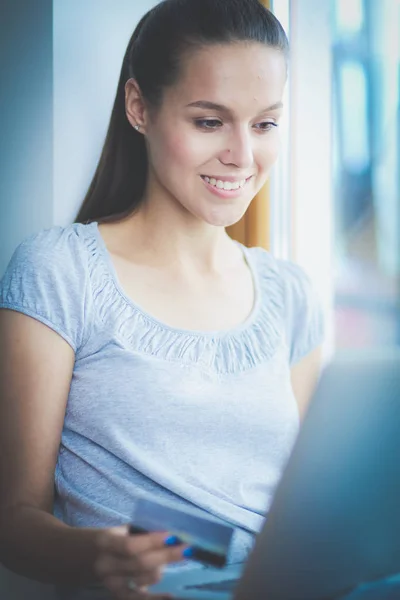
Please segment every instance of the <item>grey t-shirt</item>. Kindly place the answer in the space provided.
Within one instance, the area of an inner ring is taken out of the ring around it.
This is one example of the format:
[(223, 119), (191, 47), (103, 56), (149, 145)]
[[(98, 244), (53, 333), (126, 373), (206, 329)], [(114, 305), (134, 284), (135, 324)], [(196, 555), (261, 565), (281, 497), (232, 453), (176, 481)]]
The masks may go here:
[(253, 275), (256, 291), (256, 300), (252, 313), (242, 325), (227, 331), (206, 332), (182, 330), (168, 326), (148, 314), (124, 294), (97, 225), (93, 222), (43, 230), (27, 239), (16, 249), (0, 285), (0, 307), (16, 310), (39, 320), (62, 336), (75, 351), (75, 362), (55, 475), (55, 515), (68, 524), (79, 527), (107, 527), (129, 522), (137, 494), (145, 493), (198, 509), (238, 527), (230, 555), (230, 561), (244, 560), (252, 546), (255, 533), (259, 531), (298, 430), (298, 412), (290, 383), (290, 367), (322, 342), (323, 329), (320, 305), (305, 273), (293, 263), (276, 259), (264, 249), (241, 247)]

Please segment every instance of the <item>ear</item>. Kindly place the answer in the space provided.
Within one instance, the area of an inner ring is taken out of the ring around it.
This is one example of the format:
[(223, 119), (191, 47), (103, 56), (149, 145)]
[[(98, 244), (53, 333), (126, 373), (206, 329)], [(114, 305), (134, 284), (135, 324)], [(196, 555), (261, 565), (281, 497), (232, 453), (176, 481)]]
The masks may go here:
[(140, 124), (140, 132), (144, 133), (146, 129), (147, 117), (147, 112), (138, 83), (135, 79), (131, 78), (125, 83), (125, 109), (128, 120), (133, 127)]

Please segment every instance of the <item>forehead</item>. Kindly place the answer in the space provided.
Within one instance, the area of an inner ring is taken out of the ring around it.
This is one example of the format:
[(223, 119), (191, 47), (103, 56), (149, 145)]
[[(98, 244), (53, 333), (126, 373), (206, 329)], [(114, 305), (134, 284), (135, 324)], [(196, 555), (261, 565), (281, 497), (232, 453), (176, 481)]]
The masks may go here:
[(181, 106), (199, 100), (208, 100), (235, 108), (262, 109), (282, 99), (286, 78), (286, 64), (284, 56), (281, 51), (256, 43), (234, 43), (230, 44), (207, 46), (192, 52), (184, 59), (180, 78), (176, 85), (171, 88), (166, 96)]

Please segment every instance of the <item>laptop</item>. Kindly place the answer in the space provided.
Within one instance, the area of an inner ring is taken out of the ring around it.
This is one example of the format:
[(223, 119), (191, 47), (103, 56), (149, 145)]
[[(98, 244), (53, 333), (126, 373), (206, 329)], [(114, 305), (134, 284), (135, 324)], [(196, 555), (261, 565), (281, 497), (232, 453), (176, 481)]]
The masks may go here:
[(182, 600), (400, 600), (400, 352), (396, 350), (364, 352), (346, 352), (338, 355), (324, 370), (261, 531), (246, 563), (230, 565), (222, 569), (194, 565), (181, 572), (167, 571), (160, 583), (148, 589), (153, 593), (166, 592)]

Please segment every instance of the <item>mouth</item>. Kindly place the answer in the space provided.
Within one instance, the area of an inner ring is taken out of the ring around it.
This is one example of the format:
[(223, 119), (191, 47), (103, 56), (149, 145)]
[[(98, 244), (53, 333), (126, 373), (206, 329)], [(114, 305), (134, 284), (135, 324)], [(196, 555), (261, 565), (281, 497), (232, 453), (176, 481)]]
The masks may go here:
[(205, 175), (201, 175), (201, 177), (205, 183), (219, 191), (235, 191), (243, 189), (248, 181), (253, 177), (251, 176), (245, 179), (238, 180), (233, 180), (230, 177), (229, 180), (219, 179)]
[(201, 175), (204, 184), (210, 193), (220, 198), (227, 199), (234, 199), (240, 197), (243, 193), (248, 183), (253, 177), (252, 175), (246, 179), (229, 181), (217, 179), (214, 177), (205, 176)]

